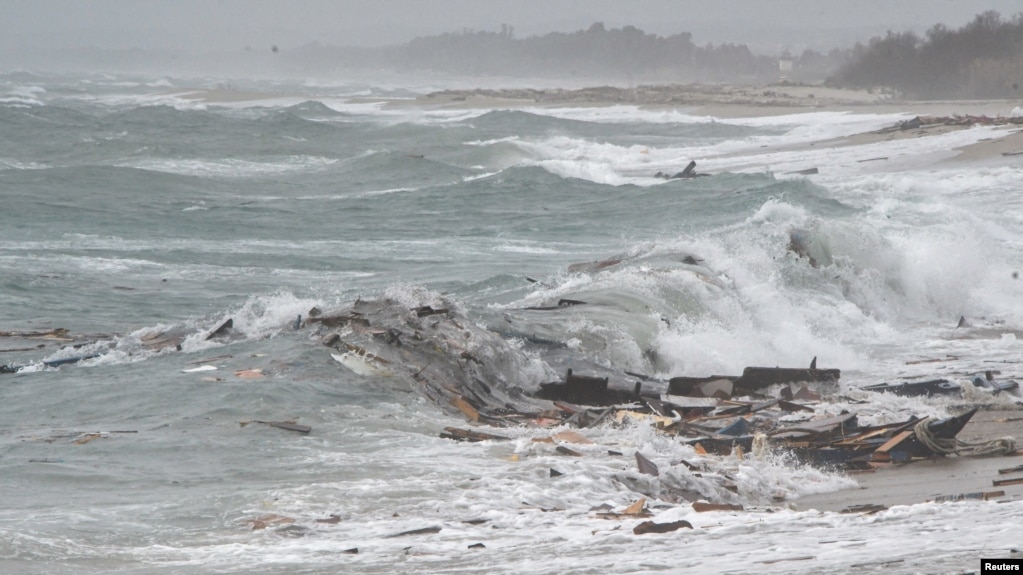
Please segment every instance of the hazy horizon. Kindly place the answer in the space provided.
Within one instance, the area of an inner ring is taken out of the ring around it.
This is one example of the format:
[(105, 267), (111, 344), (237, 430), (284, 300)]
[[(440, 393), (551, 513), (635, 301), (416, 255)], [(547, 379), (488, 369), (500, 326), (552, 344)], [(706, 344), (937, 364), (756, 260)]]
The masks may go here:
[(291, 49), (316, 42), (339, 46), (377, 46), (404, 43), (416, 37), (468, 29), (497, 31), (504, 24), (512, 26), (517, 37), (576, 31), (599, 21), (609, 28), (629, 25), (663, 36), (689, 31), (697, 44), (742, 43), (767, 54), (809, 48), (821, 51), (865, 41), (888, 30), (921, 32), (938, 23), (957, 28), (985, 10), (996, 10), (1007, 18), (1023, 9), (1017, 0), (988, 0), (971, 4), (950, 0), (907, 0), (897, 3), (878, 0), (861, 0), (840, 4), (801, 0), (778, 0), (770, 3), (750, 0), (639, 0), (628, 3), (609, 0), (523, 0), (488, 4), (471, 0), (392, 0), (378, 3), (365, 0), (298, 0), (286, 3), (266, 0), (150, 0), (9, 0), (5, 5), (5, 17), (0, 22), (0, 48), (11, 57), (47, 51), (83, 48), (162, 50), (191, 52), (252, 50)]

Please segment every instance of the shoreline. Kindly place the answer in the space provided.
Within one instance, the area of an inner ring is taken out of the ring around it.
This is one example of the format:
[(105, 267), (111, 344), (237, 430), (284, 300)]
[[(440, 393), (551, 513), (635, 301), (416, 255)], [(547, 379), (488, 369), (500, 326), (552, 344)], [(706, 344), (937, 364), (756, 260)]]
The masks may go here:
[(900, 113), (923, 116), (944, 116), (961, 115), (1007, 117), (1018, 107), (1023, 108), (1023, 100), (909, 100), (899, 99), (890, 94), (859, 90), (841, 89), (815, 85), (781, 83), (761, 86), (742, 85), (644, 85), (627, 88), (604, 86), (575, 89), (541, 89), (519, 88), (493, 89), (456, 89), (435, 91), (404, 102), (387, 104), (401, 107), (409, 105), (438, 109), (507, 108), (538, 107), (544, 108), (631, 105), (652, 109), (691, 109), (695, 114), (731, 118), (783, 115), (824, 111), (845, 111), (853, 113), (895, 114)]
[[(859, 508), (866, 514), (878, 511), (874, 506), (893, 507), (944, 501), (967, 500), (987, 500), (1001, 503), (1023, 499), (1023, 478), (1019, 484), (995, 485), (996, 481), (1017, 479), (1023, 475), (1023, 468), (1012, 473), (1004, 471), (1023, 465), (1023, 456), (1017, 455), (983, 457), (979, 456), (950, 456), (899, 464), (882, 465), (870, 472), (847, 475), (857, 483), (859, 487), (799, 497), (791, 501), (792, 506), (799, 510), (851, 512)], [(1023, 440), (1023, 420), (1020, 409), (990, 408), (982, 407), (959, 435), (959, 439), (969, 442), (988, 441), (1002, 437), (1012, 437), (1018, 442)]]
[[(526, 88), (441, 90), (403, 101), (381, 101), (386, 108), (399, 109), (414, 108), (434, 110), (504, 109), (633, 106), (650, 110), (675, 110), (693, 115), (724, 119), (761, 118), (822, 112), (903, 116), (908, 120), (914, 118), (932, 119), (969, 118), (993, 120), (990, 124), (1005, 134), (950, 149), (953, 155), (941, 161), (952, 163), (991, 161), (1018, 155), (1023, 160), (1023, 100), (899, 100), (888, 94), (785, 83), (765, 86), (718, 85), (667, 85), (626, 88), (607, 86), (576, 89), (532, 89)], [(857, 133), (838, 138), (824, 139), (799, 146), (830, 147), (863, 146), (899, 139), (935, 136), (953, 131), (968, 129), (977, 124), (968, 121), (954, 124), (934, 123), (910, 129), (896, 129), (896, 124), (881, 130)]]

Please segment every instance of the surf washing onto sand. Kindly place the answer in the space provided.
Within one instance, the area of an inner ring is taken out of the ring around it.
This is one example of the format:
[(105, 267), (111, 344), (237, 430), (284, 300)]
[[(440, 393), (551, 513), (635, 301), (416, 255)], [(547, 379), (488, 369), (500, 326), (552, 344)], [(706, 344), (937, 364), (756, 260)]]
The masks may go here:
[[(424, 100), (420, 88), (253, 82), (236, 87), (245, 97), (219, 98), (199, 79), (17, 74), (0, 75), (0, 266), (0, 497), (0, 571), (7, 573), (576, 573), (589, 572), (822, 573), (959, 573), (1018, 548), (1023, 485), (989, 483), (1016, 460), (1002, 457), (979, 480), (986, 490), (953, 481), (974, 458), (936, 453), (916, 423), (941, 421), (980, 406), (985, 434), (966, 427), (959, 440), (985, 441), (1013, 435), (1023, 320), (1022, 142), (1007, 123), (929, 126), (913, 118), (943, 114), (874, 106), (731, 114), (714, 106), (689, 108)], [(882, 441), (859, 453), (858, 465), (827, 465), (798, 455), (830, 422), (828, 452), (864, 448), (846, 427), (850, 414)], [(742, 388), (750, 366), (840, 371), (840, 377)], [(582, 398), (545, 398), (571, 384), (602, 386), (605, 379), (613, 400), (595, 407)], [(751, 426), (745, 447), (712, 448), (738, 417)], [(925, 394), (878, 393), (868, 386), (939, 381)], [(919, 479), (898, 494), (861, 488), (897, 480), (901, 472)]]

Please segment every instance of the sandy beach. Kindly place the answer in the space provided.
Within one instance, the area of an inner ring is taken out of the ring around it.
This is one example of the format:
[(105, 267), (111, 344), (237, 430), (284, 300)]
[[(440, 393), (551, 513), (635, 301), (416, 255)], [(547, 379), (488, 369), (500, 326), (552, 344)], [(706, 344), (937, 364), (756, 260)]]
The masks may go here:
[(900, 139), (931, 136), (969, 128), (976, 124), (969, 121), (948, 122), (947, 120), (973, 117), (986, 120), (1006, 132), (1003, 137), (991, 138), (958, 148), (950, 161), (961, 162), (984, 161), (1019, 154), (1023, 160), (1023, 122), (1012, 114), (1023, 115), (1023, 101), (1003, 100), (918, 101), (897, 99), (893, 94), (794, 84), (779, 84), (763, 86), (666, 85), (625, 88), (607, 86), (570, 90), (497, 89), (447, 90), (427, 94), (412, 100), (386, 103), (396, 107), (416, 106), (431, 109), (511, 109), (527, 107), (574, 107), (631, 105), (656, 109), (673, 109), (694, 115), (721, 118), (743, 118), (787, 115), (820, 112), (846, 112), (856, 114), (902, 114), (908, 119), (919, 117), (925, 120), (924, 125), (911, 129), (890, 129), (863, 133), (843, 138), (814, 142), (815, 147), (861, 146)]
[[(792, 503), (798, 509), (815, 509), (823, 511), (843, 511), (860, 507), (910, 505), (957, 497), (1003, 501), (1013, 501), (1023, 499), (1023, 469), (1009, 473), (1003, 471), (1023, 466), (1023, 455), (986, 457), (955, 455), (903, 464), (880, 465), (873, 471), (849, 475), (859, 484), (859, 488), (803, 497)], [(1006, 437), (1014, 438), (1018, 442), (1023, 441), (1023, 410), (981, 409), (958, 436), (961, 441), (980, 442)], [(1021, 479), (1019, 484), (995, 485), (995, 481)]]

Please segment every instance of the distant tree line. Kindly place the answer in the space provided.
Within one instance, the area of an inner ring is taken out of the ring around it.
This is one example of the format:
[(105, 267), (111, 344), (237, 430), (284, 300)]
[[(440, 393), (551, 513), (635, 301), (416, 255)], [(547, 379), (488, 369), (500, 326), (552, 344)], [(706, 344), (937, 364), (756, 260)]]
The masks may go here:
[[(428, 71), (454, 75), (565, 78), (600, 78), (636, 81), (684, 82), (775, 82), (780, 76), (778, 58), (755, 54), (744, 44), (695, 45), (689, 32), (664, 37), (647, 33), (633, 26), (610, 29), (598, 22), (586, 29), (568, 33), (558, 32), (524, 38), (516, 38), (512, 27), (503, 24), (500, 31), (465, 30), (433, 36), (417, 38), (403, 45), (384, 48), (349, 50), (334, 49), (335, 63), (361, 67), (373, 66), (402, 71)], [(794, 80), (823, 79), (848, 57), (840, 50), (825, 54), (808, 51), (792, 59), (792, 70), (783, 74)], [(312, 50), (320, 51), (316, 58), (322, 60), (328, 47), (318, 46), (304, 48), (306, 56), (313, 57)]]
[(890, 32), (884, 37), (873, 38), (866, 46), (858, 44), (853, 48), (851, 59), (837, 70), (827, 83), (837, 86), (870, 89), (884, 87), (900, 91), (905, 98), (1013, 98), (1023, 96), (1023, 12), (1005, 21), (997, 12), (989, 11), (978, 15), (970, 22), (957, 30), (951, 30), (940, 24), (930, 28), (922, 38), (911, 32)]

